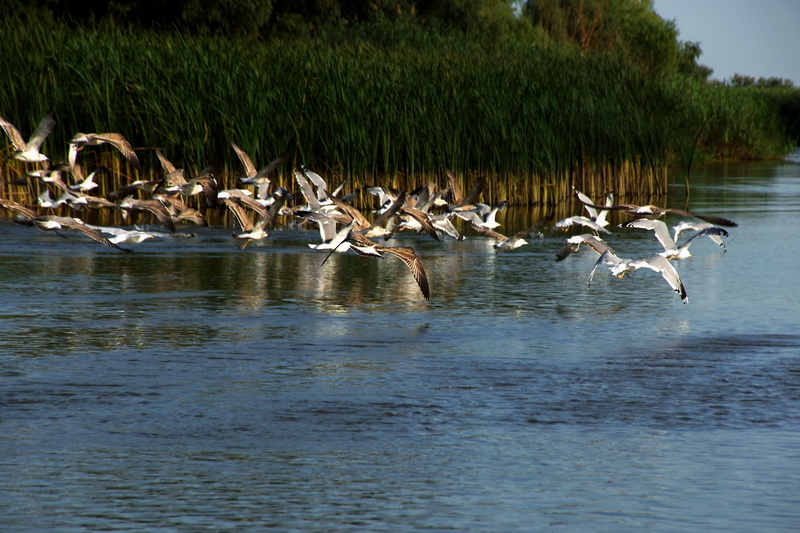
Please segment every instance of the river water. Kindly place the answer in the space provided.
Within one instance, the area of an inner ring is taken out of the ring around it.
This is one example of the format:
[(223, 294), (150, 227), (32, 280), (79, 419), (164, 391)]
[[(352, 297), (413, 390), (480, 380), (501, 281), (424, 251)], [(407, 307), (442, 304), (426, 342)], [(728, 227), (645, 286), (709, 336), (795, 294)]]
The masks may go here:
[[(695, 170), (688, 206), (681, 186), (670, 188), (670, 205), (734, 219), (725, 251), (705, 239), (692, 244), (693, 257), (675, 263), (690, 297), (685, 305), (656, 273), (644, 270), (620, 280), (599, 269), (590, 289), (585, 280), (597, 256), (591, 250), (554, 262), (566, 235), (548, 232), (525, 248), (497, 255), (485, 238), (472, 235), (464, 242), (403, 235), (396, 242), (416, 247), (427, 269), (434, 298), (426, 303), (403, 264), (391, 257), (373, 261), (336, 253), (321, 267), (321, 256), (305, 245), (318, 239), (316, 231), (281, 230), (239, 252), (227, 228), (202, 229), (194, 239), (142, 243), (127, 255), (72, 234), (66, 239), (7, 221), (0, 222), (0, 518), (4, 531), (210, 531), (233, 530), (324, 531), (797, 531), (800, 527), (800, 301), (796, 279), (800, 254), (793, 227), (800, 216), (800, 164), (786, 162), (701, 167)], [(606, 240), (624, 257), (644, 257), (661, 249), (650, 231), (616, 229)], [(511, 208), (499, 218), (509, 233), (530, 223)]]

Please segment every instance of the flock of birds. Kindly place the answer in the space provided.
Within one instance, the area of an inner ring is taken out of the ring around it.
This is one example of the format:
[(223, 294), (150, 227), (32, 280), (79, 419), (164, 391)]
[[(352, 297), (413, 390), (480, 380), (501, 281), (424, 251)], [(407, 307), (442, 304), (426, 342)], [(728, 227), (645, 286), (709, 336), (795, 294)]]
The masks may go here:
[[(589, 216), (572, 216), (553, 223), (550, 216), (509, 237), (498, 232), (497, 213), (507, 207), (507, 202), (492, 206), (478, 202), (484, 183), (481, 179), (464, 195), (454, 177), (448, 171), (449, 188), (438, 190), (433, 182), (410, 192), (377, 186), (364, 188), (377, 198), (377, 207), (370, 218), (350, 204), (357, 192), (345, 197), (341, 185), (332, 191), (320, 174), (301, 166), (292, 170), (304, 203), (294, 203), (295, 195), (283, 187), (271, 187), (270, 175), (288, 159), (283, 155), (259, 170), (242, 148), (231, 142), (245, 172), (237, 178), (239, 188), (221, 189), (210, 167), (190, 180), (159, 151), (155, 150), (163, 169), (163, 178), (149, 181), (137, 180), (100, 198), (90, 192), (99, 186), (96, 180), (106, 169), (98, 168), (85, 177), (77, 158), (84, 148), (108, 144), (117, 149), (136, 170), (141, 168), (136, 152), (120, 133), (77, 133), (69, 142), (68, 157), (57, 165), (40, 151), (43, 141), (52, 131), (56, 121), (52, 112), (44, 118), (27, 142), (15, 126), (0, 116), (0, 124), (10, 140), (13, 150), (12, 158), (28, 164), (20, 180), (37, 179), (46, 185), (36, 201), (41, 210), (65, 206), (80, 211), (87, 208), (118, 210), (126, 220), (130, 212), (148, 212), (166, 229), (162, 231), (85, 224), (79, 217), (42, 214), (13, 200), (0, 197), (0, 206), (15, 213), (17, 221), (47, 231), (76, 230), (102, 244), (127, 252), (132, 249), (120, 245), (138, 244), (146, 240), (193, 236), (189, 233), (176, 233), (176, 225), (188, 223), (208, 225), (202, 213), (187, 204), (189, 197), (202, 194), (208, 207), (225, 206), (235, 217), (241, 230), (232, 234), (242, 250), (252, 241), (266, 238), (281, 217), (290, 217), (292, 223), (317, 225), (321, 242), (309, 243), (310, 248), (327, 253), (322, 265), (334, 253), (354, 252), (365, 257), (395, 256), (408, 267), (426, 301), (432, 298), (424, 263), (412, 247), (382, 244), (398, 231), (409, 230), (429, 235), (432, 239), (466, 239), (457, 226), (465, 226), (492, 239), (497, 253), (527, 245), (530, 237), (540, 237), (546, 228), (569, 231), (580, 226), (592, 231), (569, 237), (555, 259), (560, 262), (584, 245), (600, 255), (588, 277), (589, 286), (598, 267), (606, 264), (612, 275), (621, 278), (643, 268), (658, 272), (685, 303), (688, 299), (685, 287), (670, 261), (688, 258), (690, 244), (705, 235), (725, 250), (723, 238), (729, 235), (723, 226), (733, 227), (737, 224), (724, 218), (647, 205), (613, 204), (613, 194), (606, 195), (605, 205), (596, 205), (580, 191), (573, 190)], [(643, 259), (621, 258), (600, 236), (611, 233), (607, 216), (618, 209), (635, 218), (621, 227), (651, 230), (664, 250)], [(669, 212), (686, 218), (670, 231), (660, 217)], [(683, 244), (677, 244), (680, 233), (695, 231)]]

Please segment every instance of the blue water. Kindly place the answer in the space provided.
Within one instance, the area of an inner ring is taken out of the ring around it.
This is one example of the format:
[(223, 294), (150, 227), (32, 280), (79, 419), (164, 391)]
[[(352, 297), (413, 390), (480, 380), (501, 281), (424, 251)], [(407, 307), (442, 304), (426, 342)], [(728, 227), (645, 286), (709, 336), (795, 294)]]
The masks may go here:
[[(557, 263), (552, 259), (566, 235), (551, 232), (521, 249), (496, 256), (485, 238), (437, 242), (423, 236), (401, 236), (397, 242), (416, 247), (428, 272), (434, 299), (425, 303), (403, 264), (391, 258), (373, 261), (336, 253), (326, 264), (305, 245), (318, 239), (317, 232), (281, 230), (239, 252), (227, 228), (199, 229), (194, 240), (143, 243), (127, 255), (72, 234), (65, 239), (8, 221), (0, 222), (0, 517), (4, 531), (218, 531), (222, 530), (361, 531), (795, 531), (800, 529), (800, 312), (796, 275), (800, 249), (790, 233), (800, 214), (800, 164), (764, 163), (695, 169), (688, 208), (736, 219), (724, 252), (709, 240), (692, 244), (693, 257), (675, 263), (690, 296), (685, 306), (656, 273), (642, 270), (621, 281), (599, 270), (590, 289), (585, 280), (597, 256), (585, 251)], [(607, 239), (626, 258), (659, 251), (651, 232), (616, 229)], [(683, 208), (683, 189), (673, 186), (669, 202)], [(512, 220), (513, 207), (500, 230), (530, 222)]]

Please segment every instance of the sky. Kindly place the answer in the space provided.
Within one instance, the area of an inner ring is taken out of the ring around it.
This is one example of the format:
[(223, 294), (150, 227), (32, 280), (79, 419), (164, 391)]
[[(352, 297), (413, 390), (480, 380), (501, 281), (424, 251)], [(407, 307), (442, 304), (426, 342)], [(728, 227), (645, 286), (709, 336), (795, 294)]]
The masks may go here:
[(674, 20), (680, 33), (679, 37), (681, 41), (699, 42), (703, 52), (697, 62), (713, 69), (711, 79), (724, 80), (738, 73), (756, 78), (763, 77), (777, 77), (791, 80), (796, 87), (800, 87), (800, 0), (653, 0), (654, 9), (664, 20)]

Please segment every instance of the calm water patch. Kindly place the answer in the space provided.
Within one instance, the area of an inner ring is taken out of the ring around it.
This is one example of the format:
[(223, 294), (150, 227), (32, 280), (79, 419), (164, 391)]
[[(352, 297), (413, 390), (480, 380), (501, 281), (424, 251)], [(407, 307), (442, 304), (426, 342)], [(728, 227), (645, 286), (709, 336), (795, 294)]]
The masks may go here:
[[(557, 264), (553, 259), (565, 236), (553, 232), (517, 251), (496, 255), (487, 241), (476, 236), (462, 243), (402, 235), (423, 256), (434, 298), (425, 303), (404, 265), (390, 258), (375, 262), (337, 254), (321, 267), (322, 256), (306, 248), (319, 234), (286, 229), (239, 252), (226, 227), (200, 230), (194, 240), (145, 243), (126, 255), (72, 235), (67, 239), (8, 222), (0, 222), (0, 517), (7, 530), (210, 530), (527, 531), (541, 529), (569, 531), (793, 531), (800, 527), (800, 301), (794, 296), (800, 248), (785, 236), (786, 221), (800, 214), (800, 164), (767, 163), (708, 167), (695, 172), (688, 206), (684, 206), (680, 187), (672, 190), (671, 204), (735, 219), (725, 252), (709, 241), (694, 243), (692, 257), (676, 264), (690, 296), (686, 305), (651, 271), (618, 280), (599, 270), (590, 289), (585, 280), (597, 256), (585, 251)], [(652, 233), (621, 229), (606, 239), (625, 257), (643, 256), (659, 250)], [(532, 221), (514, 219), (511, 210), (501, 221), (509, 234)]]

